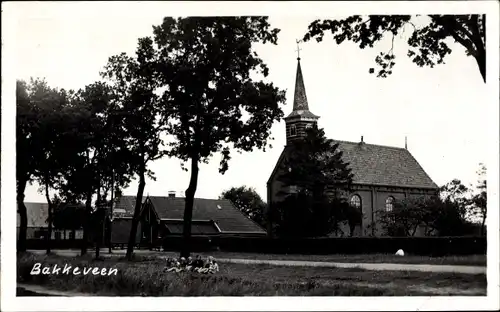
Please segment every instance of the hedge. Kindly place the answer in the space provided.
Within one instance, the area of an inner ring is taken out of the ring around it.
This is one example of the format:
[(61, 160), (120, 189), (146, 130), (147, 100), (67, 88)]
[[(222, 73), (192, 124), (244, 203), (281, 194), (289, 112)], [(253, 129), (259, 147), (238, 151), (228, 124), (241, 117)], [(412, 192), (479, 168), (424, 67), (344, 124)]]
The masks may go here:
[(212, 244), (216, 245), (223, 251), (246, 252), (304, 254), (355, 254), (378, 253), (395, 253), (398, 249), (402, 249), (407, 253), (417, 255), (442, 256), (447, 255), (457, 255), (486, 254), (487, 245), (485, 237), (374, 237), (326, 238), (280, 238), (274, 239), (250, 237), (218, 237)]
[[(235, 252), (246, 252), (282, 254), (358, 254), (381, 253), (395, 253), (398, 249), (402, 249), (408, 254), (432, 256), (459, 255), (486, 254), (487, 246), (486, 237), (361, 237), (339, 238), (275, 238), (243, 236), (223, 236), (195, 236), (191, 238), (191, 251), (196, 252), (215, 250)], [(180, 251), (184, 239), (180, 236), (167, 237), (161, 242), (163, 250), (170, 251)], [(60, 249), (81, 248), (82, 240), (51, 240), (51, 248)], [(27, 249), (46, 249), (46, 240), (27, 240)], [(89, 248), (94, 244), (89, 243)]]

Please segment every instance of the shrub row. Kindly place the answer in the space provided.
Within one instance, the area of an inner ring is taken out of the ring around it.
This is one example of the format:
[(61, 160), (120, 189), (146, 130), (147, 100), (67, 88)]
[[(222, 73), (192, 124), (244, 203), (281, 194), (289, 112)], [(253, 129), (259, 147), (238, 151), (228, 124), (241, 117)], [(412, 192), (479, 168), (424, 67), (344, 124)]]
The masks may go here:
[[(233, 236), (196, 236), (191, 238), (191, 251), (196, 252), (208, 251), (217, 249), (222, 251), (241, 252), (303, 254), (357, 254), (380, 253), (395, 253), (398, 249), (402, 249), (409, 254), (434, 256), (457, 255), (486, 254), (487, 245), (485, 237), (362, 237), (340, 238), (278, 238), (270, 239), (266, 237)], [(80, 249), (82, 244), (82, 240), (51, 240), (51, 249)], [(181, 249), (184, 240), (179, 236), (165, 238), (161, 243), (163, 249), (167, 251), (177, 251)], [(46, 240), (27, 240), (27, 249), (46, 249)], [(89, 248), (94, 244), (89, 243)]]
[(223, 251), (244, 252), (303, 254), (355, 254), (378, 253), (395, 253), (398, 249), (402, 249), (407, 253), (417, 255), (441, 256), (450, 255), (459, 255), (486, 254), (486, 248), (487, 246), (485, 237), (382, 237), (378, 238), (368, 237), (334, 238), (287, 238), (276, 239), (249, 237), (220, 237), (211, 242)]

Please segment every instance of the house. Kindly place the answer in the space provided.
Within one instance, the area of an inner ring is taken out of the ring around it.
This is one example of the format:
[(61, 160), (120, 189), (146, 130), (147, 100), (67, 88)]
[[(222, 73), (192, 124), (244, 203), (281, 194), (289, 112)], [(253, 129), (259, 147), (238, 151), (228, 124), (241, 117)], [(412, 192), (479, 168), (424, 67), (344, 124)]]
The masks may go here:
[[(228, 199), (207, 199), (195, 198), (194, 202), (191, 231), (193, 236), (214, 236), (226, 234), (236, 235), (266, 236), (265, 230), (235, 207)], [(167, 196), (147, 196), (143, 201), (137, 235), (137, 243), (144, 246), (159, 242), (166, 237), (182, 236), (185, 202), (185, 198), (176, 196), (172, 192)], [(122, 196), (116, 200), (113, 210), (112, 243), (116, 244), (120, 241), (128, 242), (128, 237), (135, 204), (135, 196)]]
[[(46, 203), (25, 202), (27, 213), (27, 228), (26, 239), (44, 239), (48, 234), (48, 204)], [(51, 238), (57, 240), (65, 239), (69, 240), (74, 239), (79, 239), (83, 238), (83, 230), (80, 228), (62, 227), (53, 227), (52, 230)], [(19, 236), (20, 222), (20, 216), (18, 212), (17, 217), (17, 237)]]
[[(361, 138), (360, 142), (335, 141), (338, 145), (338, 149), (343, 152), (343, 160), (348, 163), (354, 176), (352, 191), (347, 196), (351, 205), (361, 210), (363, 214), (362, 224), (356, 228), (354, 236), (377, 236), (383, 234), (383, 228), (377, 220), (377, 212), (384, 210), (388, 211), (392, 210), (394, 201), (413, 196), (431, 196), (437, 194), (438, 188), (406, 147), (405, 148), (368, 144)], [(299, 57), (298, 59), (293, 107), (292, 112), (285, 118), (286, 128), (286, 144), (267, 183), (269, 209), (268, 214), (272, 211), (272, 204), (281, 201), (284, 197), (283, 193), (293, 193), (292, 189), (287, 190), (278, 179), (282, 165), (290, 151), (290, 143), (304, 136), (307, 128), (318, 123), (319, 116), (312, 113), (309, 108)], [(339, 235), (348, 232), (347, 224), (342, 224), (343, 228)], [(272, 225), (269, 221), (267, 231), (271, 233)], [(421, 231), (416, 235), (422, 235)]]
[[(128, 244), (132, 222), (134, 214), (136, 201), (136, 196), (121, 196), (114, 199), (114, 203), (112, 207), (112, 214), (110, 229), (111, 227), (111, 245), (119, 245), (123, 246)], [(141, 238), (141, 228), (142, 224), (140, 222), (137, 229), (136, 240), (136, 244), (140, 244)], [(143, 197), (143, 201), (141, 207), (141, 212), (145, 199), (145, 197)]]

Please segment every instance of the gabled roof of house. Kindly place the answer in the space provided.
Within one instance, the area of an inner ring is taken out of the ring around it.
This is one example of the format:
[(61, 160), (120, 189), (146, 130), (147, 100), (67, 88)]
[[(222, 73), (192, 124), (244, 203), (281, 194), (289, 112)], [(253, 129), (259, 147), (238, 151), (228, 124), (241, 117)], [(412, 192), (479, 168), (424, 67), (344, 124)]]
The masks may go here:
[[(216, 225), (214, 221), (201, 221), (193, 220), (191, 226), (191, 232), (193, 235), (206, 234), (216, 234), (220, 232)], [(170, 220), (165, 223), (165, 225), (171, 234), (179, 234), (179, 235), (183, 233), (183, 220)]]
[[(115, 198), (113, 208), (113, 218), (129, 218), (133, 217), (135, 209), (136, 200), (136, 196), (132, 196), (126, 195)], [(143, 196), (143, 204), (145, 201), (147, 196)]]
[[(48, 203), (44, 203), (24, 202), (27, 210), (27, 227), (47, 227), (48, 225), (47, 219), (48, 219)], [(20, 216), (17, 212), (17, 226), (20, 227)]]
[[(438, 187), (424, 170), (413, 156), (407, 149), (403, 148), (370, 144), (365, 143), (334, 140), (334, 143), (338, 143), (338, 149), (343, 152), (343, 161), (348, 162), (353, 174), (353, 184), (401, 187), (410, 188), (437, 189)], [(282, 161), (291, 150), (290, 146), (285, 146), (272, 173), (268, 183), (272, 180), (277, 173)]]
[[(203, 220), (207, 221), (211, 220), (215, 221), (222, 233), (251, 233), (266, 234), (266, 232), (255, 222), (245, 215), (228, 200), (224, 199), (207, 199), (195, 198), (193, 210), (193, 220)], [(169, 219), (174, 220), (183, 220), (185, 204), (185, 198), (177, 197), (173, 197), (149, 196), (148, 198), (160, 219), (165, 220)]]

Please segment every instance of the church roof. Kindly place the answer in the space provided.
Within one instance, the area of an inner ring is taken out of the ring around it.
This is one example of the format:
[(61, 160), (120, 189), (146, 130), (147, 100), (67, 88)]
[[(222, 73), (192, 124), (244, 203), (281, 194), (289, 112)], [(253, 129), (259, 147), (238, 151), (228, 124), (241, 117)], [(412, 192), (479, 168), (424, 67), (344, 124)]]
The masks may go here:
[[(342, 160), (348, 162), (353, 174), (353, 184), (364, 185), (412, 188), (429, 189), (437, 189), (438, 187), (427, 174), (417, 161), (407, 149), (395, 147), (345, 141), (333, 140), (334, 142), (339, 144), (338, 150), (343, 152)], [(291, 152), (291, 146), (287, 145), (284, 149), (272, 173), (268, 183), (270, 183), (277, 173), (282, 162), (286, 155)]]
[(354, 176), (353, 183), (358, 184), (386, 186), (390, 186), (435, 189), (439, 187), (437, 186), (407, 149), (403, 148), (370, 144), (364, 143), (333, 140), (339, 144), (339, 150), (343, 152), (343, 161), (348, 162)]

